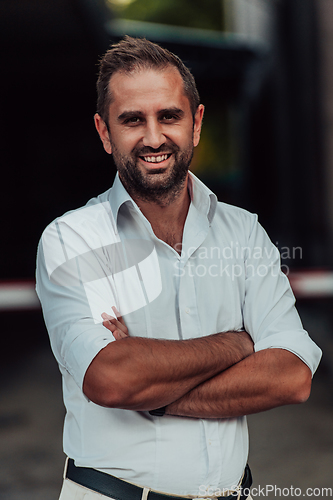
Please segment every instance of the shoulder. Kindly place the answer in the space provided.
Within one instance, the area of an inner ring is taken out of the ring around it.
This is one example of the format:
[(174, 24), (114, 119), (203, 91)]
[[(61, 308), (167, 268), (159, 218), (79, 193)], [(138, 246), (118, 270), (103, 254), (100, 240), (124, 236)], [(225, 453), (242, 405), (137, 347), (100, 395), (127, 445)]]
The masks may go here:
[(218, 202), (217, 205), (214, 220), (217, 225), (221, 223), (229, 225), (235, 230), (239, 229), (242, 231), (251, 232), (258, 222), (258, 218), (257, 214), (252, 213), (242, 208), (222, 202)]
[(65, 228), (63, 227), (71, 228), (72, 230), (84, 233), (90, 230), (92, 226), (98, 227), (98, 223), (102, 223), (103, 219), (108, 220), (113, 219), (109, 200), (111, 195), (111, 189), (110, 189), (96, 197), (91, 198), (84, 206), (66, 212), (52, 221), (44, 230), (42, 237), (46, 234), (53, 232), (56, 227), (59, 232), (59, 227)]
[(90, 199), (85, 205), (69, 211), (58, 217), (50, 224), (57, 222), (65, 222), (69, 223), (78, 224), (83, 220), (87, 220), (93, 219), (100, 214), (106, 211), (109, 212), (110, 210), (110, 205), (109, 201), (111, 194), (111, 187), (110, 189), (99, 195)]
[(69, 211), (57, 218), (47, 226), (42, 235), (40, 242), (46, 261), (54, 261), (54, 263), (48, 265), (52, 268), (59, 265), (59, 262), (66, 261), (91, 251), (117, 242), (118, 238), (116, 226), (109, 201), (110, 189), (104, 193), (88, 201), (86, 205), (77, 209)]

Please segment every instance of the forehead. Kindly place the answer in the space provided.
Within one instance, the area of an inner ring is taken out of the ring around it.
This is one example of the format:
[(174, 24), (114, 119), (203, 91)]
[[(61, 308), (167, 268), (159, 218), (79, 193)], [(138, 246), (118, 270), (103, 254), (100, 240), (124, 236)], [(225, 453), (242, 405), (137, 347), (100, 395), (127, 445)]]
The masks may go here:
[(189, 101), (184, 91), (184, 84), (181, 76), (178, 70), (172, 66), (167, 66), (166, 68), (160, 69), (138, 69), (128, 73), (119, 71), (110, 78), (109, 89), (111, 93), (111, 100), (110, 111), (117, 112), (126, 109), (139, 110), (158, 108), (165, 109), (171, 107), (179, 107), (185, 111), (190, 109)]

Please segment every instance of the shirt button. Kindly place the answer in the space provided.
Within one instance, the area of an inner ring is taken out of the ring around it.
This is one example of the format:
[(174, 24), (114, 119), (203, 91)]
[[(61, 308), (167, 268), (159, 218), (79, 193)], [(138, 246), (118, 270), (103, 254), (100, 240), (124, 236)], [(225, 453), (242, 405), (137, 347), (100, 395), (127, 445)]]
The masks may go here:
[(185, 308), (186, 315), (187, 314), (191, 313), (190, 312), (190, 309), (189, 308)]

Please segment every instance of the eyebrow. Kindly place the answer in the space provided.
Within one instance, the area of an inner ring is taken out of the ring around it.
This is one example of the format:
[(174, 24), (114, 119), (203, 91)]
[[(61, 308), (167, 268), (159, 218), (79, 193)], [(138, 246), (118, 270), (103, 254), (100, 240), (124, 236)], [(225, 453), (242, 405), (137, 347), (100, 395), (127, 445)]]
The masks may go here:
[(183, 117), (184, 116), (184, 112), (182, 109), (174, 107), (170, 107), (170, 108), (163, 109), (159, 111), (159, 114), (175, 114), (179, 116), (179, 117)]
[(139, 111), (125, 111), (119, 115), (117, 119), (119, 121), (123, 121), (121, 120), (127, 119), (138, 116), (143, 116), (143, 113)]
[[(144, 114), (140, 111), (125, 111), (119, 115), (117, 119), (119, 121), (127, 120), (128, 119), (139, 116), (140, 117), (144, 116)], [(175, 114), (179, 116), (181, 119), (184, 115), (184, 111), (182, 109), (175, 107), (169, 107), (171, 108), (167, 108), (159, 110), (158, 113), (159, 115), (164, 114)]]

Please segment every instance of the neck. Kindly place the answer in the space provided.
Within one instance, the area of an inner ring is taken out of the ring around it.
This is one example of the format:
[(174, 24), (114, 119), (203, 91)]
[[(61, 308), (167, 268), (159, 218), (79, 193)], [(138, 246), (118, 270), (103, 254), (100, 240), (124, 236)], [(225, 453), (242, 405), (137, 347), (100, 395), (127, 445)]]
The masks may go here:
[(149, 201), (133, 196), (132, 197), (139, 207), (143, 214), (150, 223), (156, 236), (173, 248), (180, 254), (181, 253), (182, 245), (183, 231), (190, 203), (190, 196), (187, 187), (187, 178), (183, 187), (178, 191), (177, 195), (168, 200)]
[(161, 199), (157, 201), (149, 201), (134, 197), (134, 199), (143, 214), (152, 225), (161, 226), (167, 224), (172, 225), (176, 224), (182, 226), (184, 226), (190, 202), (190, 197), (187, 188), (187, 181), (182, 189), (182, 190), (170, 199)]

